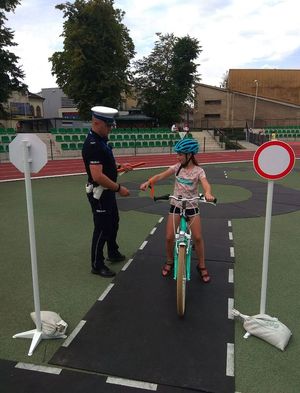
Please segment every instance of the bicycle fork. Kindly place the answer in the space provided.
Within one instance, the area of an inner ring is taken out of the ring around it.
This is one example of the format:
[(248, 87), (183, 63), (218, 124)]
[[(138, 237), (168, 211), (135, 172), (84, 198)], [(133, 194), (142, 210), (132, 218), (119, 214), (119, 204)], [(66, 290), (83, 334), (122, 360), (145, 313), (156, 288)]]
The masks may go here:
[(184, 231), (185, 230), (180, 230), (180, 232), (175, 234), (174, 258), (174, 278), (176, 281), (177, 277), (178, 265), (178, 261), (179, 247), (183, 245), (184, 246), (186, 247), (186, 280), (189, 281), (191, 276), (190, 269), (191, 271), (191, 234)]

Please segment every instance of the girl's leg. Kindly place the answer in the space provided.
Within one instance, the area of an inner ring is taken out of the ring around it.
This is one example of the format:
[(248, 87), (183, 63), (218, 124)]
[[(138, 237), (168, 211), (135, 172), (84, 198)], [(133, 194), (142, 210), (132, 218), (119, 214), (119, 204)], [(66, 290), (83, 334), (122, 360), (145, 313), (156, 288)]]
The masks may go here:
[(179, 224), (179, 215), (177, 215), (169, 214), (168, 217), (166, 227), (166, 247), (167, 261), (165, 265), (163, 266), (162, 271), (163, 276), (165, 276), (169, 275), (173, 267), (174, 251), (174, 224), (175, 226), (175, 230)]
[(195, 249), (198, 259), (198, 264), (197, 269), (201, 277), (204, 282), (209, 282), (210, 280), (207, 269), (206, 268), (205, 261), (204, 242), (202, 234), (201, 220), (199, 215), (197, 215), (190, 218), (190, 222), (191, 222), (190, 226), (193, 238), (193, 241), (195, 245)]

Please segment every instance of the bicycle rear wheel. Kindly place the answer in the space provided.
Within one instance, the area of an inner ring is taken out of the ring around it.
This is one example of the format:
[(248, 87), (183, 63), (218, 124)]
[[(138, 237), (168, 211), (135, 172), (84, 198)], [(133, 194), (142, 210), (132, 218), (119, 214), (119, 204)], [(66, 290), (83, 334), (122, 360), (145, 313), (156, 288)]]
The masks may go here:
[(177, 280), (177, 312), (180, 317), (184, 316), (185, 311), (186, 291), (186, 246), (184, 245), (180, 245), (179, 248), (178, 259)]

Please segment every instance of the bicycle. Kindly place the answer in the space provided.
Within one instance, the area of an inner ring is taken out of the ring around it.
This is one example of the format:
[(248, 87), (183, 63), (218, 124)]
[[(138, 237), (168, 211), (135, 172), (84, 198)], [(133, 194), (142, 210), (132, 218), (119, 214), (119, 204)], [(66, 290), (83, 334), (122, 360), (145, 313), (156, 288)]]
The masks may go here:
[(217, 201), (216, 197), (213, 201), (207, 201), (204, 195), (200, 193), (198, 197), (188, 198), (178, 197), (169, 194), (156, 197), (153, 197), (154, 201), (172, 199), (178, 202), (180, 210), (180, 222), (176, 232), (174, 227), (175, 236), (174, 255), (174, 278), (177, 282), (177, 312), (180, 317), (183, 317), (185, 313), (186, 295), (186, 282), (190, 280), (191, 276), (191, 264), (192, 242), (192, 238), (191, 231), (188, 224), (188, 218), (186, 214), (186, 208), (187, 202), (209, 203), (215, 205), (216, 205)]

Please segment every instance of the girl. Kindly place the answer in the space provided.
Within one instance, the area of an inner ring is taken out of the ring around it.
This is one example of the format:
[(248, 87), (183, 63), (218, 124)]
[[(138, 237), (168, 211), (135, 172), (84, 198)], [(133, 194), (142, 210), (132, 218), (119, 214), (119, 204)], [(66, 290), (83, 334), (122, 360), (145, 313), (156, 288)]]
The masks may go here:
[[(178, 163), (170, 167), (166, 170), (154, 176), (147, 181), (140, 185), (140, 189), (144, 191), (153, 183), (167, 178), (175, 174), (175, 183), (173, 195), (188, 198), (198, 196), (198, 186), (201, 182), (205, 197), (209, 201), (213, 201), (214, 197), (211, 193), (211, 187), (206, 178), (204, 170), (198, 165), (195, 156), (199, 149), (198, 143), (195, 139), (185, 138), (176, 143), (174, 150), (177, 153)], [(191, 219), (189, 221), (198, 260), (197, 270), (203, 282), (206, 283), (210, 282), (210, 277), (207, 269), (205, 265), (204, 250), (204, 243), (202, 235), (201, 223), (199, 209), (196, 205), (188, 201), (186, 212), (187, 216)], [(180, 208), (175, 206), (175, 201), (170, 199), (170, 211), (167, 222), (166, 229), (166, 243), (167, 261), (162, 268), (162, 274), (165, 278), (172, 273), (173, 267), (174, 228), (174, 217), (175, 219), (175, 227), (178, 227), (180, 219)]]

